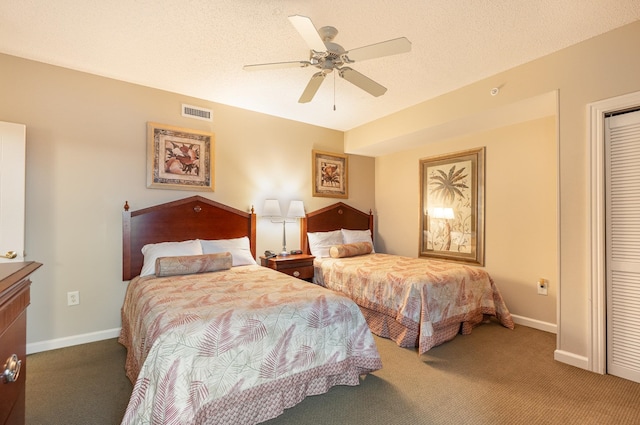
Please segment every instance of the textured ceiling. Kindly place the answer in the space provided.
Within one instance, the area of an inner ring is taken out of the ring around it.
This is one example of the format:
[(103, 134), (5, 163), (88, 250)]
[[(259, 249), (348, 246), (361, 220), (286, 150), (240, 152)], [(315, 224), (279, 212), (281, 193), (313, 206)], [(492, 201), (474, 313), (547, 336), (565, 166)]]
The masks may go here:
[[(348, 1), (264, 0), (0, 0), (0, 52), (277, 116), (339, 130), (347, 130), (640, 19), (640, 0), (352, 0)], [(309, 49), (286, 17), (297, 14), (310, 17), (317, 28), (328, 24), (340, 30), (334, 41), (347, 50), (402, 36), (412, 41), (412, 52), (355, 63), (351, 66), (389, 89), (383, 96), (375, 98), (340, 78), (328, 77), (311, 103), (301, 104), (296, 102), (316, 68), (294, 68), (248, 72), (241, 69), (246, 64), (308, 59)]]

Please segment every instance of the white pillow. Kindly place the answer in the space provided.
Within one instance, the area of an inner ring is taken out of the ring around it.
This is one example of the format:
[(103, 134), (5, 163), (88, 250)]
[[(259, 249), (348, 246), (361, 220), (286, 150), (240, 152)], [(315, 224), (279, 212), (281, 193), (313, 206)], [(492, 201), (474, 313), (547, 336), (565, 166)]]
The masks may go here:
[(156, 259), (160, 257), (182, 256), (193, 255), (203, 255), (201, 244), (196, 240), (187, 240), (189, 241), (177, 242), (166, 242), (144, 245), (141, 250), (144, 257), (143, 265), (140, 276), (154, 275), (155, 271)]
[(225, 252), (231, 253), (232, 259), (232, 266), (253, 265), (257, 264), (250, 250), (250, 242), (249, 238), (245, 236), (245, 237), (231, 239), (209, 240), (199, 240), (202, 247), (203, 254), (211, 254)]
[(340, 230), (324, 232), (307, 232), (309, 246), (311, 254), (317, 258), (324, 258), (330, 256), (329, 251), (331, 246), (343, 244), (343, 238)]
[(341, 229), (342, 235), (344, 242), (344, 244), (348, 244), (360, 242), (367, 242), (371, 243), (372, 249), (371, 253), (375, 253), (375, 250), (373, 248), (373, 243), (370, 229), (362, 230), (357, 230)]

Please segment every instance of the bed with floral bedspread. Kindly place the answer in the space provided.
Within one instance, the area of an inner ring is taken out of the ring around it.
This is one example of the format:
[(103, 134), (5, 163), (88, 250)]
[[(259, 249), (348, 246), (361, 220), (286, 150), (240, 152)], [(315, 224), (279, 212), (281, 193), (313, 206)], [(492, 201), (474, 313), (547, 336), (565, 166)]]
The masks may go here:
[(277, 416), (309, 395), (323, 394), (336, 385), (358, 385), (362, 376), (383, 367), (369, 328), (357, 305), (347, 297), (264, 267), (249, 265), (214, 272), (162, 277), (150, 276), (134, 278), (129, 284), (122, 310), (122, 329), (120, 341), (127, 349), (126, 374), (135, 385), (122, 424), (226, 424), (259, 423)]
[(403, 347), (418, 347), (419, 355), (427, 352), (430, 348), (452, 339), (459, 333), (469, 334), (473, 327), (493, 316), (505, 327), (513, 329), (514, 325), (511, 316), (495, 283), (484, 269), (467, 265), (436, 260), (414, 258), (376, 253), (339, 258), (316, 258), (314, 282), (348, 296), (360, 306), (373, 332), (381, 337), (390, 338)]

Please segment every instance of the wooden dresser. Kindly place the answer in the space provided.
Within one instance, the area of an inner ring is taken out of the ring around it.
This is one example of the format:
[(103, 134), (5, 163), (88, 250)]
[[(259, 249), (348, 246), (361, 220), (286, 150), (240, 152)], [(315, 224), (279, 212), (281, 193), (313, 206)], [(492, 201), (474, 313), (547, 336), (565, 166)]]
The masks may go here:
[(30, 302), (30, 275), (43, 264), (29, 261), (27, 262), (16, 262), (0, 263), (0, 364), (1, 368), (0, 373), (0, 424), (23, 425), (25, 421), (25, 393), (26, 371), (26, 309)]

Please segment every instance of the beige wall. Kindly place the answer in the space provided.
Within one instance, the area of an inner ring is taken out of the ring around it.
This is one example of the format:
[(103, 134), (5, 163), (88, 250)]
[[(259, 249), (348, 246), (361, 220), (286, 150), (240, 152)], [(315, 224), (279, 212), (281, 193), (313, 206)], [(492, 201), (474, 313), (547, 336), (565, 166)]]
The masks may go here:
[[(285, 205), (289, 199), (302, 199), (308, 211), (327, 205), (338, 200), (311, 197), (311, 149), (343, 152), (343, 133), (87, 74), (0, 54), (0, 120), (27, 124), (26, 259), (45, 263), (33, 276), (31, 305), (28, 309), (28, 340), (31, 350), (47, 349), (110, 336), (120, 325), (120, 310), (126, 285), (121, 280), (121, 211), (126, 199), (134, 209), (198, 194), (245, 211), (254, 205), (259, 215), (265, 198), (277, 198)], [(210, 131), (216, 135), (216, 189), (214, 193), (146, 189), (146, 125), (148, 121)], [(368, 209), (374, 206), (374, 158), (350, 156), (350, 203), (359, 208)], [(282, 226), (258, 217), (258, 252), (281, 248)], [(182, 102), (213, 109), (213, 123), (181, 117)], [(287, 225), (288, 249), (299, 246), (298, 225)], [(80, 291), (80, 306), (66, 307), (66, 292)]]
[[(123, 200), (129, 200), (134, 209), (193, 194), (145, 188), (145, 122), (152, 121), (214, 131), (217, 137), (216, 191), (207, 197), (243, 210), (255, 203), (259, 213), (264, 198), (303, 198), (309, 211), (336, 201), (310, 197), (310, 149), (338, 151), (344, 151), (367, 156), (367, 150), (396, 139), (408, 143), (410, 153), (383, 153), (375, 160), (361, 156), (350, 158), (350, 204), (365, 210), (374, 205), (378, 216), (377, 241), (391, 252), (415, 255), (417, 247), (417, 159), (441, 152), (459, 150), (453, 146), (492, 145), (493, 155), (509, 156), (508, 140), (533, 125), (535, 131), (548, 132), (549, 122), (532, 115), (514, 127), (486, 126), (480, 131), (466, 128), (480, 116), (486, 125), (495, 111), (505, 112), (510, 106), (558, 90), (558, 243), (558, 283), (552, 275), (549, 298), (530, 295), (532, 282), (551, 269), (545, 256), (545, 265), (517, 264), (528, 276), (521, 276), (495, 254), (508, 239), (495, 232), (501, 210), (487, 212), (487, 264), (515, 312), (535, 320), (550, 321), (549, 300), (558, 297), (558, 353), (577, 359), (576, 363), (588, 364), (590, 349), (589, 163), (586, 104), (640, 90), (640, 56), (635, 54), (640, 41), (640, 21), (349, 131), (345, 134), (90, 75), (0, 55), (0, 120), (27, 124), (27, 248), (29, 258), (46, 263), (34, 276), (32, 304), (29, 308), (28, 341), (33, 343), (119, 328), (119, 311), (125, 286), (120, 280), (120, 213)], [(258, 249), (278, 248), (281, 227), (259, 220)], [(180, 117), (181, 102), (213, 108), (214, 124)], [(494, 175), (487, 189), (487, 209), (507, 203), (494, 188), (501, 183), (500, 175)], [(440, 134), (441, 129), (458, 127), (458, 135), (425, 145), (415, 136)], [(66, 291), (80, 290), (81, 305), (66, 307)], [(290, 249), (297, 245), (297, 227), (288, 227)], [(388, 189), (388, 177), (393, 175), (394, 187), (406, 187), (399, 196)], [(497, 172), (493, 157), (487, 153), (487, 174)], [(501, 87), (499, 96), (489, 96), (492, 87)]]
[[(558, 89), (559, 165), (559, 233), (558, 332), (558, 347), (555, 357), (588, 368), (591, 352), (590, 284), (590, 243), (589, 142), (587, 132), (587, 103), (640, 91), (640, 56), (636, 54), (640, 41), (640, 21), (626, 26), (545, 57), (491, 77), (450, 93), (350, 131), (345, 136), (345, 151), (365, 153), (368, 146), (373, 147), (393, 139), (411, 139), (412, 135), (445, 125), (454, 126), (457, 121), (465, 122), (468, 117), (484, 113), (553, 91)], [(415, 175), (409, 168), (398, 171), (397, 185), (414, 184)], [(404, 224), (396, 220), (401, 233), (411, 238), (416, 226)], [(380, 191), (382, 187), (376, 187), (376, 210), (389, 202)], [(383, 158), (378, 161), (376, 182), (379, 183), (386, 162)], [(501, 87), (499, 96), (489, 96), (491, 87)], [(401, 204), (409, 211), (416, 210), (404, 199)], [(511, 294), (517, 289), (503, 288)], [(494, 253), (487, 252), (490, 259)]]
[[(419, 247), (420, 211), (420, 184), (419, 159), (437, 155), (485, 147), (485, 265), (499, 288), (512, 314), (528, 325), (532, 319), (544, 328), (554, 329), (556, 321), (557, 267), (557, 224), (556, 121), (554, 116), (430, 144), (422, 147), (378, 157), (376, 161), (376, 201), (378, 248), (389, 253), (416, 257)], [(550, 281), (548, 296), (537, 295), (537, 280), (542, 277)]]

